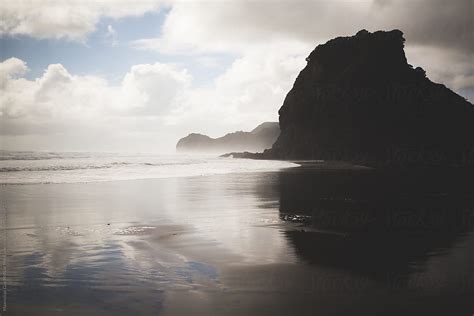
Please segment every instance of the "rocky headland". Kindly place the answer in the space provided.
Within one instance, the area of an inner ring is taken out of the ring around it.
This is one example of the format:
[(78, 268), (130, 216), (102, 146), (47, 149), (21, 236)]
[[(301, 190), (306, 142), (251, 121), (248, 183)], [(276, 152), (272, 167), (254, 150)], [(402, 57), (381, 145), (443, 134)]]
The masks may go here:
[(300, 73), (279, 111), (280, 135), (271, 148), (259, 154), (232, 153), (234, 157), (301, 160), (306, 159), (333, 161), (342, 161), (373, 166), (388, 165), (474, 165), (474, 106), (464, 98), (443, 85), (430, 81), (422, 68), (408, 64), (404, 51), (405, 38), (400, 30), (369, 32), (363, 29), (354, 36), (336, 38), (316, 47), (307, 58), (307, 65)]

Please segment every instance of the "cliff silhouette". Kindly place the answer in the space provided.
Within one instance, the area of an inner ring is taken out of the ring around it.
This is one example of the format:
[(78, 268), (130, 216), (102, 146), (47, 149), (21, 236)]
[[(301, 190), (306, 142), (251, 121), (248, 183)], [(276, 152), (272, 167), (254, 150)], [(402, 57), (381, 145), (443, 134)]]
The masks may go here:
[(422, 68), (415, 68), (408, 63), (404, 51), (404, 38), (401, 30), (369, 32), (363, 29), (354, 36), (336, 38), (316, 47), (307, 58), (307, 65), (300, 73), (279, 111), (280, 135), (272, 148), (259, 155), (240, 154), (240, 157), (275, 159), (315, 159), (361, 163), (368, 165), (474, 165), (474, 108), (471, 103), (443, 85), (431, 82)]
[(178, 152), (215, 152), (238, 151), (253, 151), (255, 152), (270, 148), (277, 138), (280, 132), (279, 126), (278, 122), (264, 122), (249, 132), (238, 131), (233, 133), (229, 133), (222, 137), (216, 138), (212, 138), (208, 136), (200, 134), (192, 133), (178, 141), (176, 148)]

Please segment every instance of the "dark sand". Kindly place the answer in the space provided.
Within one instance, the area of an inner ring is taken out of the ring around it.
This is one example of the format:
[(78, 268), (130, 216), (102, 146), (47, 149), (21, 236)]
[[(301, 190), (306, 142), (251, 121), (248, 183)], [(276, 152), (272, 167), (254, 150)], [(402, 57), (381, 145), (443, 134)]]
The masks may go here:
[(361, 168), (324, 170), (308, 166), (278, 172), (220, 175), (202, 177), (75, 184), (0, 186), (2, 206), (2, 226), (8, 229), (1, 231), (1, 245), (7, 244), (6, 315), (318, 315), (469, 315), (473, 314), (474, 280), (474, 175), (472, 171), (432, 170), (383, 172)]

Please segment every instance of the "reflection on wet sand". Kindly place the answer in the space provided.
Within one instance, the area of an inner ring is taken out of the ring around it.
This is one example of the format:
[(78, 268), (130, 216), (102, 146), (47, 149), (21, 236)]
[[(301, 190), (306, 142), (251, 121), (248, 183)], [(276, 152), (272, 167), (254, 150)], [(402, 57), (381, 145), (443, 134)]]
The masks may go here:
[(8, 315), (51, 315), (67, 313), (73, 315), (300, 315), (423, 315), (452, 315), (453, 304), (457, 311), (466, 312), (472, 309), (474, 257), (472, 173), (465, 171), (376, 172), (364, 169), (324, 170), (305, 167), (266, 173), (221, 175), (201, 177), (83, 184), (6, 186), (0, 188), (1, 196), (8, 210), (6, 223), (8, 252)]
[[(452, 305), (461, 314), (473, 311), (473, 304), (465, 298), (474, 295), (473, 255), (474, 245), (472, 232), (474, 228), (474, 174), (472, 170), (394, 170), (386, 171), (364, 170), (323, 170), (305, 166), (279, 174), (280, 200), (280, 218), (292, 225), (294, 229), (286, 231), (286, 236), (302, 260), (316, 266), (345, 271), (358, 278), (368, 278), (377, 282), (385, 289), (398, 289), (405, 299), (412, 301), (411, 314), (422, 313), (432, 309), (434, 314), (447, 312), (439, 307), (444, 304)], [(339, 279), (339, 283), (354, 289), (361, 285), (359, 281), (344, 283)], [(435, 298), (423, 301), (435, 289), (441, 291)], [(433, 268), (438, 260), (450, 262), (444, 266)], [(419, 291), (415, 295), (409, 296), (414, 288)]]

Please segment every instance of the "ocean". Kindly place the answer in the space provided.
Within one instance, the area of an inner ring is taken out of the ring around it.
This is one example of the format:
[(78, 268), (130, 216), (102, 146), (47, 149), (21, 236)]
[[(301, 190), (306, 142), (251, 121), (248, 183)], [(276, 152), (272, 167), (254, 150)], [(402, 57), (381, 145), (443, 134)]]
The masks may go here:
[(216, 155), (195, 155), (173, 154), (164, 155), (150, 154), (87, 153), (61, 152), (22, 152), (0, 151), (0, 185), (17, 184), (77, 183), (95, 182), (121, 180), (162, 178), (196, 176), (231, 173), (254, 172), (277, 170), (284, 168), (294, 167), (299, 165), (290, 162), (224, 158), (216, 157)]

